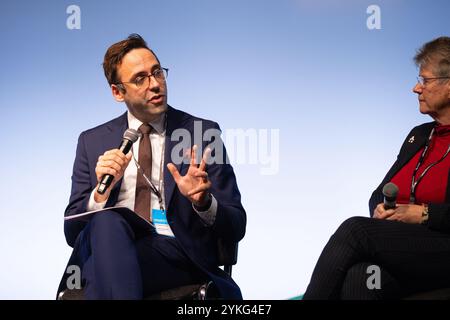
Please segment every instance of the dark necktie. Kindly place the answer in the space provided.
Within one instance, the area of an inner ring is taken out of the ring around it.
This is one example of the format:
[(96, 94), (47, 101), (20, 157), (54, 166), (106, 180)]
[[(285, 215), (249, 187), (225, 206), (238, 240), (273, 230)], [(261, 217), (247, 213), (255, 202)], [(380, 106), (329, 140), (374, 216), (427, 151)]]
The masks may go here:
[[(151, 198), (151, 190), (148, 184), (145, 180), (139, 169), (137, 175), (136, 183), (135, 204), (134, 211), (140, 216), (146, 220), (150, 222)], [(150, 139), (149, 135), (152, 129), (151, 125), (144, 123), (138, 129), (142, 134), (139, 145), (139, 149), (138, 162), (143, 171), (148, 178), (151, 179), (152, 156), (152, 152)]]

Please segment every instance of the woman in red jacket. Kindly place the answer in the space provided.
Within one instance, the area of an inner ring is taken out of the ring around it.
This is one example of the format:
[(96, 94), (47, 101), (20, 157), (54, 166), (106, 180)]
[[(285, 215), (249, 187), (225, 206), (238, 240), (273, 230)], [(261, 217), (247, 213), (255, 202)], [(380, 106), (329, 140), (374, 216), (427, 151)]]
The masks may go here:
[[(415, 56), (415, 61), (420, 70), (418, 81), (413, 90), (418, 96), (421, 113), (430, 115), (434, 121), (414, 128), (406, 138), (396, 161), (380, 185), (374, 192), (369, 202), (371, 218), (354, 217), (343, 222), (324, 248), (315, 268), (303, 299), (396, 299), (422, 291), (450, 286), (450, 190), (449, 186), (450, 158), (448, 154), (450, 150), (450, 37), (440, 37), (424, 45)], [(382, 189), (387, 182), (392, 182), (400, 188), (395, 209), (384, 209)], [(373, 277), (378, 272), (378, 279)]]

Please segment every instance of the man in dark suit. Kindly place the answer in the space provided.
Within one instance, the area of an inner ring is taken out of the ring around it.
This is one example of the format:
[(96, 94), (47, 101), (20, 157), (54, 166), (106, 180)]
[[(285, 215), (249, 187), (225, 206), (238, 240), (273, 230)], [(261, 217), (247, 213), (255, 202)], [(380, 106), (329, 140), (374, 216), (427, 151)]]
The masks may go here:
[[(85, 295), (86, 299), (139, 299), (163, 290), (211, 279), (223, 298), (242, 299), (239, 287), (225, 272), (218, 268), (216, 243), (218, 238), (233, 242), (241, 240), (245, 234), (246, 214), (242, 206), (234, 172), (228, 161), (217, 123), (192, 116), (167, 105), (167, 90), (166, 79), (168, 70), (161, 67), (158, 58), (139, 35), (134, 34), (107, 49), (103, 65), (106, 77), (116, 101), (126, 103), (128, 111), (120, 117), (82, 133), (79, 138), (72, 176), (72, 189), (69, 204), (65, 212), (66, 217), (84, 212), (118, 206), (128, 207), (143, 219), (127, 220), (113, 208), (91, 215), (88, 221), (78, 219), (66, 220), (64, 227), (67, 243), (74, 248), (69, 264), (81, 267)], [(123, 133), (129, 128), (140, 131), (140, 138), (133, 146), (133, 150), (126, 155), (116, 148), (122, 140)], [(99, 183), (105, 174), (113, 175), (112, 185), (102, 195), (98, 190)], [(61, 281), (59, 292), (65, 288), (68, 276), (67, 272)], [(204, 138), (200, 141), (195, 140), (199, 136)]]

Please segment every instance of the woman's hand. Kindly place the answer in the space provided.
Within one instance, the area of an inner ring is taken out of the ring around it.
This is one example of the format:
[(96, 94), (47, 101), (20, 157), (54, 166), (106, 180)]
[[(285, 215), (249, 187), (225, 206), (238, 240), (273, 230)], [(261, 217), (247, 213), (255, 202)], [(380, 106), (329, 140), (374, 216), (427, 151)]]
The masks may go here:
[(383, 205), (385, 204), (381, 203), (375, 208), (373, 218), (380, 219), (400, 221), (402, 222), (414, 224), (420, 224), (422, 221), (422, 213), (424, 209), (424, 205), (408, 204), (398, 204), (395, 209), (391, 209), (385, 210)]

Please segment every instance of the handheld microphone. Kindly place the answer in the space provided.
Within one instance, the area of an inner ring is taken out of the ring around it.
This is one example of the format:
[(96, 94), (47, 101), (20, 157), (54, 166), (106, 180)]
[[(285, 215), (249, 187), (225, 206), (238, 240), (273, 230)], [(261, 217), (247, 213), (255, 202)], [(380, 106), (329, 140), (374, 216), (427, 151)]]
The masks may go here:
[[(127, 129), (124, 134), (122, 142), (120, 146), (119, 145), (119, 150), (126, 154), (130, 151), (131, 148), (133, 143), (137, 141), (140, 136), (139, 132), (133, 129)], [(100, 194), (104, 194), (111, 184), (114, 178), (114, 176), (109, 174), (105, 174), (102, 178), (98, 188), (97, 191)]]
[(384, 209), (386, 210), (391, 209), (395, 209), (396, 207), (396, 200), (398, 193), (399, 189), (398, 186), (393, 183), (389, 182), (383, 187), (382, 192), (384, 196)]

